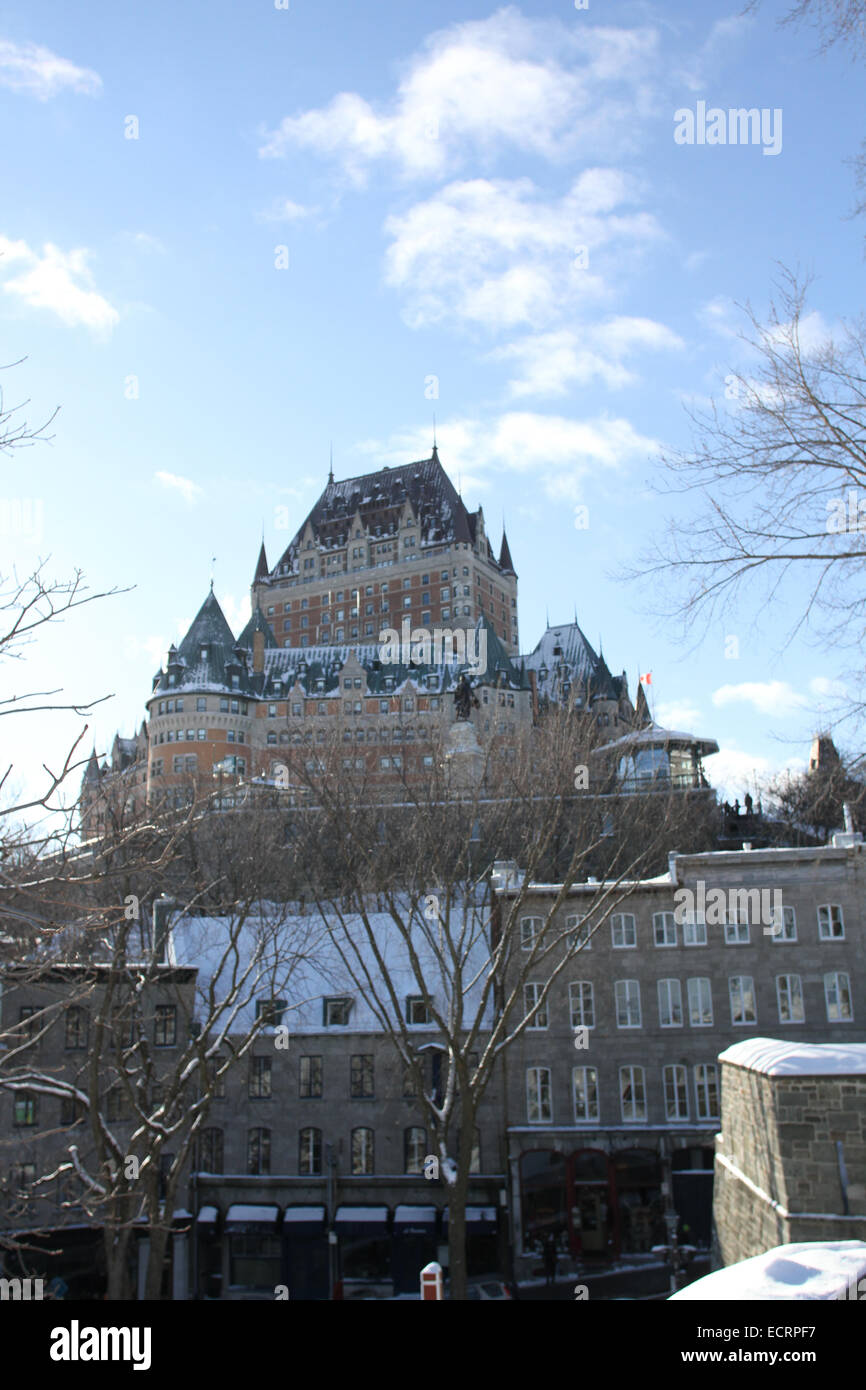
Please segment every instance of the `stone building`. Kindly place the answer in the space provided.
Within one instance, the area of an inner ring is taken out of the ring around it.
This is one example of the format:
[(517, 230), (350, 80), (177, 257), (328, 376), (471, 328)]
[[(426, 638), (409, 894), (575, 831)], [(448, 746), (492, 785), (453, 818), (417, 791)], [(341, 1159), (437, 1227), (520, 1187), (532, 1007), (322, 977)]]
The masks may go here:
[(806, 1241), (866, 1240), (866, 1044), (837, 1041), (814, 1045), (761, 1037), (735, 1044), (721, 1053), (722, 1128), (716, 1138), (714, 1216), (720, 1263), (727, 1266), (780, 1245)]
[[(462, 670), (472, 678), (481, 707), (474, 722), (482, 746), (491, 744), (509, 759), (516, 741), (552, 708), (563, 706), (591, 714), (601, 743), (638, 731), (644, 747), (628, 764), (640, 764), (642, 791), (668, 767), (677, 785), (706, 786), (700, 758), (716, 744), (658, 729), (651, 721), (641, 685), (632, 704), (625, 673), (615, 677), (575, 622), (548, 628), (532, 652), (518, 656), (517, 576), (504, 532), (497, 556), (488, 539), (482, 511), (468, 512), (433, 450), (431, 459), (329, 484), (272, 570), (262, 545), (252, 587), (252, 617), (236, 638), (211, 590), (181, 643), (170, 647), (146, 700), (147, 718), (135, 739), (116, 739), (110, 766), (92, 757), (83, 779), (81, 821), (85, 839), (95, 838), (151, 804), (183, 805), (197, 788), (226, 788), (220, 804), (230, 804), (236, 788), (259, 778), (294, 783), (320, 767), (325, 748), (340, 742), (340, 765), (368, 794), (385, 796), (430, 775), (454, 716), (454, 692)], [(623, 752), (614, 742), (610, 756), (622, 763)], [(290, 769), (301, 759), (301, 776)]]
[[(600, 1256), (645, 1249), (665, 1239), (663, 1213), (672, 1201), (693, 1243), (710, 1244), (714, 1145), (720, 1117), (719, 1053), (743, 1036), (781, 1027), (798, 1044), (866, 1041), (866, 958), (864, 954), (864, 847), (855, 836), (839, 835), (833, 847), (671, 855), (669, 872), (654, 879), (609, 885), (588, 883), (571, 887), (558, 907), (559, 885), (525, 885), (514, 879), (499, 889), (504, 922), (521, 894), (515, 927), (525, 951), (541, 950), (552, 939), (556, 953), (574, 952), (535, 1019), (507, 1053), (503, 1126), (507, 1137), (517, 1269), (531, 1267), (539, 1242), (553, 1234), (563, 1252)], [(546, 974), (540, 966), (538, 984), (526, 986), (540, 991)]]

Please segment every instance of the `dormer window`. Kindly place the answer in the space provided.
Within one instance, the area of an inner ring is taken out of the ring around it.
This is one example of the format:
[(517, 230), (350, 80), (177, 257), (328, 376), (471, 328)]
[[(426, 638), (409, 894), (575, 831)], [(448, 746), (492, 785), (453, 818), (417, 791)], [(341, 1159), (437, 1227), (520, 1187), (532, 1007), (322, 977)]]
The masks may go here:
[(323, 1025), (327, 1027), (348, 1025), (353, 1000), (349, 997), (332, 997), (323, 999)]
[(208, 652), (207, 646), (202, 645), (201, 650), (201, 660), (206, 662), (207, 658)]

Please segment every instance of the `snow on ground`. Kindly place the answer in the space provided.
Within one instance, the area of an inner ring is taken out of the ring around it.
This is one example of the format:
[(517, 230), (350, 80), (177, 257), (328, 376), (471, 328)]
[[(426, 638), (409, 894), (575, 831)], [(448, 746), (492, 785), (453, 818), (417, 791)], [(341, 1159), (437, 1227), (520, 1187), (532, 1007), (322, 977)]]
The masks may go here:
[(673, 1294), (669, 1301), (680, 1300), (762, 1301), (771, 1300), (833, 1300), (843, 1297), (847, 1289), (866, 1276), (866, 1242), (856, 1241), (806, 1242), (783, 1245), (705, 1276)]

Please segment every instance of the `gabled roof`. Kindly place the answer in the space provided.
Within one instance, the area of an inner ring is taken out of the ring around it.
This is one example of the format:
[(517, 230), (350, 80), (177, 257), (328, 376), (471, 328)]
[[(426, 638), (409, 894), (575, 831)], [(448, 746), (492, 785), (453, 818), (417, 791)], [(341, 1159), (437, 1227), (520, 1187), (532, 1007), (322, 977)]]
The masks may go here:
[[(367, 531), (384, 536), (395, 534), (408, 504), (418, 525), (420, 546), (433, 545), (457, 541), (472, 543), (476, 533), (477, 515), (469, 513), (442, 466), (435, 448), (430, 458), (395, 467), (384, 467), (374, 472), (339, 481), (330, 480), (275, 567), (269, 573), (269, 577), (297, 573), (302, 539), (309, 526), (316, 545), (325, 550), (341, 548), (348, 543), (351, 523), (358, 515)], [(256, 582), (262, 581), (257, 569)]]

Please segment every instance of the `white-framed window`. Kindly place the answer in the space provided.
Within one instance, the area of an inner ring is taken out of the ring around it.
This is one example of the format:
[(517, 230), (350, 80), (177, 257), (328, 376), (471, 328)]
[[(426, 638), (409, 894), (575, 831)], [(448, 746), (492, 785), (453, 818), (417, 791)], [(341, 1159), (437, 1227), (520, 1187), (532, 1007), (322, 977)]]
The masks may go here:
[(671, 947), (677, 945), (677, 931), (674, 913), (670, 912), (653, 913), (653, 923), (654, 943), (656, 947)]
[(843, 915), (841, 906), (837, 904), (825, 904), (817, 907), (819, 933), (819, 940), (842, 940), (845, 936)]
[(528, 1024), (528, 1029), (539, 1030), (548, 1028), (548, 1015), (546, 1002), (539, 1006), (539, 1001), (543, 992), (544, 984), (533, 982), (524, 983), (524, 1008), (527, 1015), (531, 1015)]
[(594, 1013), (594, 993), (592, 981), (574, 981), (569, 984), (570, 1020), (572, 1028), (583, 1027), (591, 1028), (595, 1026)]
[(527, 1122), (531, 1124), (552, 1123), (553, 1115), (550, 1068), (545, 1067), (529, 1067), (526, 1074), (527, 1108)]
[(777, 930), (779, 926), (778, 914), (774, 911), (774, 916), (772, 941), (776, 943), (793, 942), (797, 941), (796, 913), (793, 906), (783, 906), (781, 910), (781, 930)]
[(849, 974), (845, 972), (829, 972), (824, 975), (824, 986), (827, 1020), (833, 1022), (848, 1022), (853, 1021), (853, 1013)]
[(801, 976), (793, 974), (785, 974), (776, 977), (776, 985), (779, 1021), (783, 1023), (801, 1023), (805, 1020)]
[(615, 984), (615, 999), (617, 1027), (622, 1028), (639, 1028), (641, 1024), (640, 989), (638, 980), (617, 980)]
[(707, 933), (705, 917), (693, 914), (686, 917), (683, 926), (683, 946), (707, 946)]
[(682, 996), (680, 979), (669, 978), (658, 980), (657, 984), (660, 1027), (683, 1027)]
[(612, 914), (611, 919), (611, 937), (613, 949), (627, 949), (636, 947), (636, 931), (635, 916), (631, 914)]
[(687, 993), (690, 1027), (708, 1027), (713, 1025), (713, 1014), (711, 984), (710, 979), (706, 977), (692, 977), (687, 980)]
[(732, 1025), (749, 1025), (757, 1022), (753, 977), (743, 976), (729, 977), (729, 988)]
[(668, 1121), (687, 1120), (689, 1116), (687, 1073), (685, 1065), (673, 1064), (663, 1067), (663, 1083), (665, 1107), (665, 1116)]
[(569, 933), (567, 943), (569, 950), (590, 950), (592, 945), (590, 924), (585, 914), (571, 914), (566, 916), (565, 921), (566, 928)]
[(694, 1072), (696, 1100), (697, 1106), (696, 1115), (699, 1120), (712, 1120), (719, 1118), (719, 1095), (717, 1066), (714, 1062), (695, 1065)]
[(737, 912), (730, 912), (724, 926), (724, 934), (725, 944), (750, 944), (750, 928), (748, 920), (742, 920)]
[(527, 951), (531, 950), (542, 929), (542, 919), (538, 917), (523, 917), (520, 921), (520, 939), (521, 949)]
[(646, 1121), (647, 1117), (646, 1092), (644, 1074), (644, 1068), (640, 1066), (626, 1066), (619, 1069), (621, 1108), (623, 1122), (638, 1121)]
[(323, 1001), (323, 1023), (325, 1027), (338, 1026), (344, 1026), (348, 1024), (353, 1001), (350, 997), (341, 996), (337, 997), (326, 997)]
[(572, 1086), (575, 1122), (599, 1122), (598, 1072), (595, 1067), (574, 1067), (572, 1073)]

